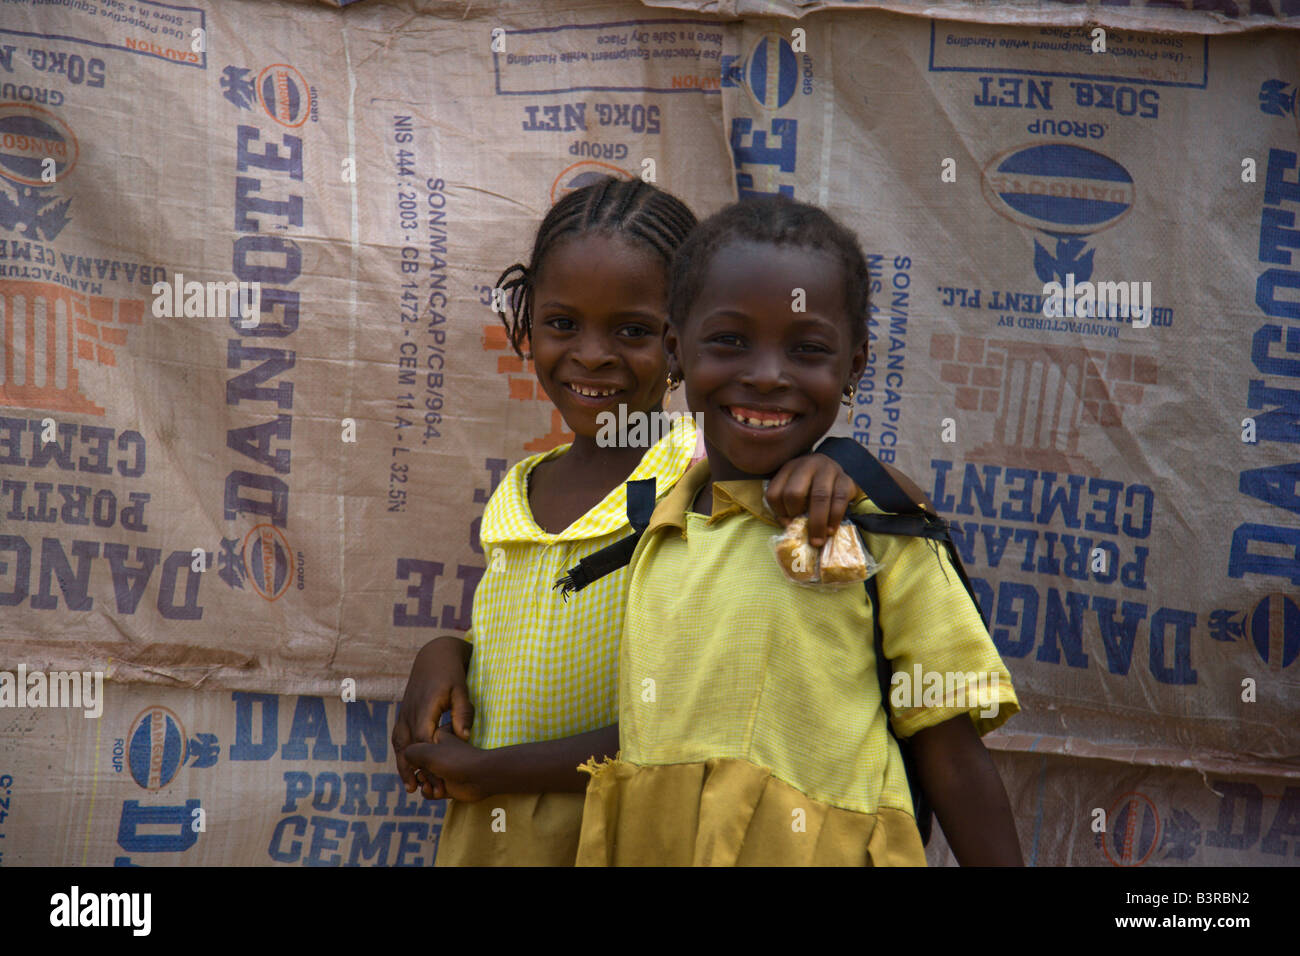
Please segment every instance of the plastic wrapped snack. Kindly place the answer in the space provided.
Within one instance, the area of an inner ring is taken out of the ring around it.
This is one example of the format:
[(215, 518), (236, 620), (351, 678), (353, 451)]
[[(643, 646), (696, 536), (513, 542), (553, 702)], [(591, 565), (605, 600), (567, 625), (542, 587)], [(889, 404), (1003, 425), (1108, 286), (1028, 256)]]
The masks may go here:
[(772, 538), (773, 547), (779, 564), (790, 579), (799, 583), (809, 583), (817, 579), (819, 559), (819, 555), (807, 541), (807, 517), (800, 516), (792, 520), (782, 535)]
[(819, 551), (808, 543), (806, 517), (801, 516), (792, 520), (783, 533), (771, 539), (773, 550), (779, 564), (788, 578), (799, 584), (836, 587), (865, 581), (879, 569), (879, 565), (867, 550), (856, 527), (849, 521), (842, 522), (834, 534)]
[(824, 545), (820, 557), (820, 580), (822, 584), (859, 583), (866, 580), (875, 570), (875, 563), (869, 554), (855, 525), (847, 521), (841, 523), (836, 532)]

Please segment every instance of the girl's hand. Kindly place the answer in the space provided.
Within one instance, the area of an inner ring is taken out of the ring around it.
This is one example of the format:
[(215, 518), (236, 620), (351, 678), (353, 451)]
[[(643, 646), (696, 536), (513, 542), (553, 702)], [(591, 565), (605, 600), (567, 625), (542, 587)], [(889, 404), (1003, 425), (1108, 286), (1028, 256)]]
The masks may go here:
[(421, 769), (428, 775), (440, 779), (446, 795), (458, 801), (475, 802), (496, 792), (489, 778), (492, 751), (481, 750), (458, 738), (447, 725), (436, 730), (431, 743), (417, 743), (407, 747), (403, 753), (407, 764)]
[(409, 745), (433, 741), (443, 714), (450, 710), (452, 715), (451, 727), (462, 739), (467, 739), (474, 715), (466, 684), (466, 666), (471, 648), (468, 643), (454, 636), (444, 636), (431, 641), (418, 653), (411, 672), (391, 738), (398, 772), (408, 793), (413, 793), (418, 787), (426, 799), (440, 799), (446, 795), (442, 780), (427, 776), (419, 782), (403, 753)]
[(850, 502), (860, 493), (856, 485), (836, 462), (827, 456), (814, 453), (790, 461), (781, 467), (769, 482), (765, 497), (775, 516), (785, 525), (795, 517), (807, 514), (809, 543), (814, 547), (821, 547), (846, 516)]

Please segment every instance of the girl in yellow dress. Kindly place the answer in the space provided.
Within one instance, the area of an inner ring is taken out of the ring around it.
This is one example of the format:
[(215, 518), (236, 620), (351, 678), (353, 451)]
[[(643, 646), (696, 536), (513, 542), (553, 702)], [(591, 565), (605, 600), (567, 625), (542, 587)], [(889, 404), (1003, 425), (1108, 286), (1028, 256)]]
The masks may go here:
[[(619, 677), (619, 759), (592, 762), (577, 862), (589, 865), (925, 865), (904, 766), (877, 679), (871, 607), (861, 584), (833, 590), (798, 586), (779, 567), (769, 543), (781, 526), (764, 506), (762, 481), (822, 439), (868, 363), (868, 270), (855, 236), (818, 208), (779, 198), (742, 201), (706, 220), (679, 249), (672, 268), (667, 336), (670, 374), (683, 376), (691, 411), (702, 413), (707, 460), (694, 465), (657, 506), (631, 560)], [(1019, 709), (1008, 673), (945, 550), (919, 538), (869, 533), (864, 540), (875, 562), (884, 651), (894, 670), (890, 705), (895, 734), (910, 740), (921, 786), (961, 864), (1021, 864), (1020, 849), (1005, 790), (979, 737)], [(933, 673), (947, 679), (945, 693), (923, 696), (909, 681)], [(859, 497), (853, 511), (881, 513), (871, 501)]]
[[(651, 431), (611, 437), (602, 414), (658, 412), (669, 380), (663, 343), (669, 260), (696, 222), (689, 209), (672, 195), (638, 180), (605, 179), (561, 198), (540, 224), (529, 263), (508, 269), (496, 283), (509, 293), (508, 336), (519, 355), (527, 348), (540, 385), (576, 436), (572, 443), (521, 461), (507, 472), (486, 506), (479, 533), (487, 568), (474, 595), (470, 634), (434, 637), (416, 656), (393, 737), (397, 768), (409, 792), (419, 787), (427, 799), (450, 796), (435, 858), (437, 865), (476, 864), (573, 865), (587, 777), (576, 769), (585, 759), (613, 755), (618, 741), (615, 675), (622, 622), (623, 574), (610, 574), (565, 604), (551, 586), (560, 572), (629, 533), (624, 481), (652, 477), (665, 492), (685, 473), (697, 441), (694, 422), (684, 418), (647, 450)], [(794, 514), (817, 489), (822, 530), (839, 522), (854, 485), (826, 458), (815, 457), (788, 468), (776, 507)]]

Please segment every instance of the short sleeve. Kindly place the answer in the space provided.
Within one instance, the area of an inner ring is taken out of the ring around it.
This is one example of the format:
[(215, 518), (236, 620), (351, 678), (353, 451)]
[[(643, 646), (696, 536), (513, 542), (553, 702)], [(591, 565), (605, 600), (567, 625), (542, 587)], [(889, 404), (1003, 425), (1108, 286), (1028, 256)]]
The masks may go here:
[(889, 704), (896, 733), (905, 738), (967, 712), (981, 736), (996, 728), (1020, 710), (1009, 673), (943, 544), (926, 539), (876, 534), (867, 536), (868, 545), (882, 566), (877, 575), (880, 617), (885, 654), (892, 666)]

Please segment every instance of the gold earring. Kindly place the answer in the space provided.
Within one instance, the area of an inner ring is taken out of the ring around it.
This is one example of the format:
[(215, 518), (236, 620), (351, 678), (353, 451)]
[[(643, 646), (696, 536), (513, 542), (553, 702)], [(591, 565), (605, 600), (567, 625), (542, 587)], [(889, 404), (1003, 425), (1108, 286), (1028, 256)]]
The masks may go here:
[(855, 403), (853, 397), (854, 387), (847, 385), (840, 403), (846, 407), (846, 423), (852, 424), (852, 417)]
[(667, 378), (667, 391), (671, 393), (677, 389), (681, 384), (681, 380), (674, 377), (670, 371)]

